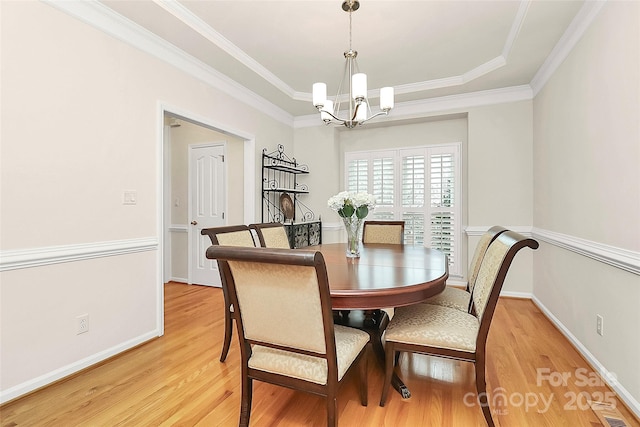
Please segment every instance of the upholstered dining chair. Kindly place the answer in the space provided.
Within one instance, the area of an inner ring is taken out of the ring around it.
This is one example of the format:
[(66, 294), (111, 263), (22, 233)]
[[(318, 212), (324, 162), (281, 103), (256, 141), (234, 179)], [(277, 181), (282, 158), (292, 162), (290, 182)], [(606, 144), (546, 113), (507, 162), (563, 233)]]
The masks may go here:
[[(200, 234), (209, 236), (213, 245), (255, 247), (255, 243), (250, 230), (247, 225), (233, 225), (202, 229)], [(228, 288), (227, 284), (229, 275), (228, 266), (224, 263), (217, 262), (220, 275), (225, 307), (224, 339), (220, 359), (221, 363), (225, 361), (231, 344), (232, 334), (232, 326), (234, 315), (234, 308), (228, 295)]]
[(360, 398), (363, 406), (367, 406), (367, 358), (364, 352), (370, 339), (369, 334), (358, 329), (334, 325), (327, 272), (323, 256), (320, 252), (273, 248), (247, 248), (212, 246), (207, 250), (207, 258), (219, 260), (228, 264), (230, 273), (229, 294), (236, 311), (236, 323), (241, 349), (241, 365), (242, 385), (240, 419), (239, 426), (248, 426), (252, 403), (253, 379), (326, 397), (327, 413), (327, 426), (337, 426), (337, 392), (346, 374), (358, 364), (360, 381)]
[(370, 243), (391, 244), (404, 244), (404, 233), (405, 221), (377, 221), (371, 220), (363, 222), (363, 237), (362, 239), (364, 244)]
[(385, 405), (394, 367), (397, 362), (397, 352), (411, 352), (467, 361), (475, 364), (476, 387), (480, 404), (486, 421), (489, 426), (494, 426), (486, 390), (485, 367), (487, 354), (486, 349), (486, 342), (491, 322), (498, 300), (501, 289), (512, 261), (518, 251), (525, 247), (537, 250), (538, 242), (512, 231), (507, 231), (500, 234), (489, 247), (481, 263), (472, 296), (473, 311), (469, 313), (448, 307), (428, 304), (417, 304), (405, 307), (397, 308), (394, 318), (390, 321), (384, 334), (385, 350), (385, 377), (381, 398), (380, 407)]
[[(371, 220), (363, 222), (363, 244), (404, 244), (404, 233), (405, 221), (384, 221)], [(389, 318), (392, 318), (394, 314), (394, 308), (384, 308), (380, 310), (385, 312)]]
[(444, 306), (468, 312), (471, 310), (471, 297), (481, 263), (489, 246), (499, 235), (508, 230), (500, 226), (494, 226), (482, 235), (475, 250), (468, 272), (468, 281), (465, 289), (447, 286), (444, 291), (424, 301), (425, 303)]
[(272, 222), (270, 223), (262, 223), (250, 224), (249, 228), (255, 231), (261, 246), (269, 248), (282, 248), (289, 249), (291, 248), (287, 233), (282, 223), (276, 222)]

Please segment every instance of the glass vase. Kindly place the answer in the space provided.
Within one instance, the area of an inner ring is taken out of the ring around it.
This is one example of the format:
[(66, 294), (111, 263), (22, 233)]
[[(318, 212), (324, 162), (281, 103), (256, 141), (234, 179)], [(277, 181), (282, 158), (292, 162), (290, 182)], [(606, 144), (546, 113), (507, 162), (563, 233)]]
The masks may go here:
[(352, 258), (356, 258), (360, 256), (361, 243), (362, 237), (362, 231), (363, 219), (359, 219), (355, 215), (349, 218), (343, 217), (343, 221), (345, 226), (347, 237), (346, 256)]

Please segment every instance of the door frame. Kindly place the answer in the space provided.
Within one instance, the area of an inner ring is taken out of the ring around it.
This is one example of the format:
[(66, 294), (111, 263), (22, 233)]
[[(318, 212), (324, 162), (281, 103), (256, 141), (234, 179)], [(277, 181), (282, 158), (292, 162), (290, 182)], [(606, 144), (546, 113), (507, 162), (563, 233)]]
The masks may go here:
[(158, 248), (156, 262), (157, 291), (156, 296), (156, 328), (160, 337), (164, 334), (164, 285), (166, 278), (165, 265), (171, 262), (170, 253), (170, 234), (169, 230), (172, 225), (169, 220), (170, 202), (170, 182), (171, 162), (169, 145), (170, 141), (164, 122), (164, 115), (168, 114), (190, 122), (234, 137), (243, 140), (244, 188), (243, 211), (244, 223), (249, 224), (255, 222), (256, 188), (256, 159), (255, 136), (247, 131), (236, 129), (227, 124), (215, 121), (177, 106), (158, 101), (157, 106), (157, 131), (156, 154), (157, 173), (156, 180), (158, 197), (156, 211), (156, 218), (158, 242)]

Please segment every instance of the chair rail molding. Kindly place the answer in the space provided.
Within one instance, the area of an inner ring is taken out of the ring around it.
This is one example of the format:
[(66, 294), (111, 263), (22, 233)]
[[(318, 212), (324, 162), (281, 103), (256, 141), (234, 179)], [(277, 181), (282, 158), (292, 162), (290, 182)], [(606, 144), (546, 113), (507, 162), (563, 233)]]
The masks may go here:
[[(545, 242), (604, 263), (638, 275), (640, 275), (640, 252), (621, 248), (573, 236), (531, 226), (506, 226), (506, 228), (516, 231), (524, 235), (530, 236)], [(487, 226), (466, 226), (465, 231), (468, 236), (479, 237), (491, 227)]]
[(332, 231), (341, 230), (345, 226), (340, 222), (322, 222), (322, 229), (324, 230), (328, 230)]
[[(464, 226), (464, 231), (468, 236), (473, 237), (479, 237), (490, 229), (493, 226)], [(527, 237), (532, 237), (532, 226), (517, 226), (514, 225), (510, 226), (503, 226), (512, 231), (514, 231)]]
[(560, 233), (533, 227), (532, 232), (534, 237), (545, 242), (596, 260), (638, 275), (640, 275), (640, 252), (628, 250)]
[(78, 261), (97, 258), (157, 250), (159, 240), (155, 237), (141, 238), (78, 244), (32, 248), (0, 251), (0, 271), (4, 271), (36, 267), (61, 263)]

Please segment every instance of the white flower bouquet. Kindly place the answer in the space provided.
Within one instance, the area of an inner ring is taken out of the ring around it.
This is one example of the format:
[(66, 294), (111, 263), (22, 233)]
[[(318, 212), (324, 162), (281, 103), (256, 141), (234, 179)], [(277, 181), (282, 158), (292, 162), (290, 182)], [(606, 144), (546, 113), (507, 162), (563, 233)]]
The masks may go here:
[(359, 219), (364, 219), (375, 207), (376, 200), (373, 195), (366, 193), (351, 193), (347, 191), (343, 191), (331, 197), (328, 201), (328, 206), (339, 214), (342, 218), (349, 218), (354, 215)]

